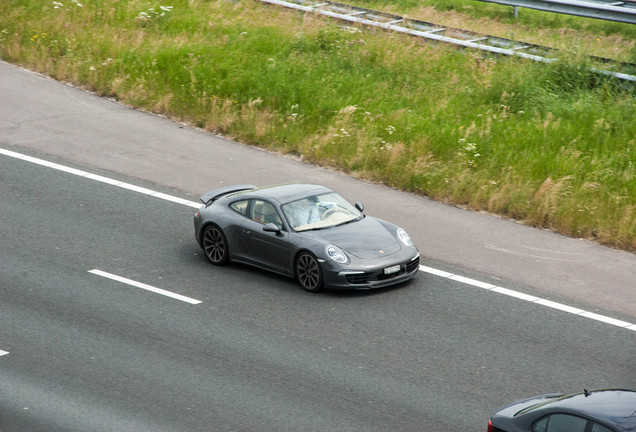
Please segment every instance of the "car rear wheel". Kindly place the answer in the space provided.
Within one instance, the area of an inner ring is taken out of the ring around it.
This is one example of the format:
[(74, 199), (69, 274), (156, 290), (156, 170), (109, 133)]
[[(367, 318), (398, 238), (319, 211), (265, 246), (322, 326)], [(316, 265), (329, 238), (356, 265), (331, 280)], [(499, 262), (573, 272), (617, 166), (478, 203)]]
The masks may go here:
[(227, 242), (221, 229), (215, 225), (210, 225), (204, 230), (202, 241), (203, 249), (210, 262), (215, 265), (223, 265), (227, 263), (229, 255), (228, 250)]
[(296, 275), (303, 289), (310, 292), (320, 292), (323, 288), (323, 280), (321, 270), (317, 259), (311, 254), (307, 252), (303, 252), (298, 258), (296, 262)]

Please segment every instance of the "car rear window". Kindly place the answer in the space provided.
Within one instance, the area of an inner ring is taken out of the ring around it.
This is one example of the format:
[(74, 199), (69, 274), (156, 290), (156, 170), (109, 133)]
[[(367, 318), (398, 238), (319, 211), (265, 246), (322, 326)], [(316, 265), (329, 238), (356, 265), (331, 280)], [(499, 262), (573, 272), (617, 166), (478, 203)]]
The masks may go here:
[(248, 200), (243, 200), (239, 201), (231, 202), (230, 206), (233, 210), (243, 215), (247, 215)]

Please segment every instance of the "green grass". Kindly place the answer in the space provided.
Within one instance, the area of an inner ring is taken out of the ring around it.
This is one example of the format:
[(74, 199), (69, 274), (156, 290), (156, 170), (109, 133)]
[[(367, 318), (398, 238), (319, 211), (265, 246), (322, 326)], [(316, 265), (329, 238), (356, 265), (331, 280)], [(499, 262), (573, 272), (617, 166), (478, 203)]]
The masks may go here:
[[(445, 202), (515, 218), (526, 223), (632, 251), (636, 250), (636, 95), (633, 88), (590, 72), (585, 55), (597, 49), (623, 61), (634, 57), (634, 32), (629, 26), (572, 18), (577, 31), (556, 27), (567, 18), (545, 18), (545, 13), (523, 10), (521, 23), (512, 24), (498, 14), (498, 5), (457, 0), (432, 3), (422, 10), (422, 2), (394, 2), (391, 12), (434, 15), (445, 21), (466, 22), (485, 33), (516, 31), (538, 43), (555, 34), (554, 46), (570, 46), (568, 57), (547, 66), (521, 59), (495, 58), (442, 45), (428, 45), (410, 37), (339, 24), (313, 15), (267, 6), (250, 0), (228, 1), (181, 0), (165, 4), (136, 0), (69, 2), (55, 9), (55, 2), (35, 0), (9, 0), (0, 4), (0, 57), (139, 108), (163, 114), (247, 143), (298, 156), (312, 163), (335, 167), (357, 176), (422, 194)], [(366, 7), (375, 7), (378, 2), (357, 2)]]

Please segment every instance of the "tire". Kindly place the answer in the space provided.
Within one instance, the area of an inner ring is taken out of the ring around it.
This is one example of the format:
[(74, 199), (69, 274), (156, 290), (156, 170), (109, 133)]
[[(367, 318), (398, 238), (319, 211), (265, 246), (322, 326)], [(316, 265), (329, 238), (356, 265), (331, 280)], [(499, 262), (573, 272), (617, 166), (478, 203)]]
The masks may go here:
[(221, 266), (227, 264), (229, 260), (229, 254), (227, 241), (221, 229), (215, 225), (210, 225), (204, 229), (202, 237), (202, 245), (205, 255), (212, 264)]
[(309, 292), (320, 292), (324, 287), (323, 279), (320, 266), (317, 260), (313, 254), (306, 252), (302, 252), (296, 260), (296, 275), (303, 289)]

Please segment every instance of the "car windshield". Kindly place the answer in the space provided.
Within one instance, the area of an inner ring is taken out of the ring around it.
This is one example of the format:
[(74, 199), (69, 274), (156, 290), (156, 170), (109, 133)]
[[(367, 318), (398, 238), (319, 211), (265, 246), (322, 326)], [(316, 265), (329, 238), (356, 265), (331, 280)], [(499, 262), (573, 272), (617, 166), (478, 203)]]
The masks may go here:
[(295, 231), (304, 231), (328, 228), (347, 223), (364, 217), (361, 212), (340, 195), (334, 192), (324, 194), (311, 196), (282, 205), (282, 210), (288, 222)]

